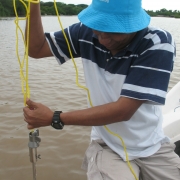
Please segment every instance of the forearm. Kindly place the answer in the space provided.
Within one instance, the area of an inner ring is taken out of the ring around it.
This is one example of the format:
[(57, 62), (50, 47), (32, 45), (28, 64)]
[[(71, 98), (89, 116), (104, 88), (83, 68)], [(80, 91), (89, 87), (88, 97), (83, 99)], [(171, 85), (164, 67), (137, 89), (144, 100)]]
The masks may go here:
[(62, 113), (60, 115), (61, 120), (62, 120), (65, 125), (74, 125), (91, 126), (100, 126), (113, 123), (120, 121), (124, 120), (123, 119), (119, 112), (118, 112), (116, 108), (114, 108), (114, 103), (110, 103), (108, 104), (94, 107), (82, 110), (75, 111)]
[(134, 106), (131, 104), (131, 109), (129, 103), (125, 102), (123, 98), (122, 99), (115, 102), (110, 103), (103, 105), (94, 107), (87, 109), (75, 111), (73, 112), (61, 113), (60, 116), (61, 119), (65, 125), (73, 125), (92, 126), (100, 126), (118, 122), (125, 121), (129, 120), (135, 112), (143, 102), (143, 101), (136, 102), (133, 101), (132, 103), (134, 103)]
[[(60, 114), (60, 118), (65, 125), (71, 125), (90, 126), (101, 126), (113, 123), (124, 121), (126, 121), (130, 119), (136, 111), (145, 101), (138, 100), (127, 98), (122, 98), (124, 97), (118, 99), (118, 101), (86, 109), (82, 110), (79, 110), (71, 112), (65, 112)], [(51, 110), (46, 106), (42, 104), (34, 102), (29, 99), (26, 102), (27, 106), (23, 108), (25, 120), (28, 124), (28, 129), (31, 129), (46, 126), (51, 125), (54, 112)]]

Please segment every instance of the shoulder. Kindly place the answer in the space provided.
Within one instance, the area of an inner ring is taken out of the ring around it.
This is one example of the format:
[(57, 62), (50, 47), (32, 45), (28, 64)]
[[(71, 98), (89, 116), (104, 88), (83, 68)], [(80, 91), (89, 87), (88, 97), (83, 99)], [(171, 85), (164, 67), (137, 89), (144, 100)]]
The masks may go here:
[(92, 29), (91, 29), (84, 25), (80, 22), (75, 24), (74, 24), (69, 27), (70, 32), (75, 33), (73, 32), (78, 32), (80, 36), (88, 36), (86, 35), (92, 36), (92, 33), (93, 35)]
[(151, 26), (149, 26), (147, 32), (147, 34), (143, 37), (146, 39), (152, 40), (151, 41), (155, 44), (159, 44), (157, 43), (161, 44), (166, 43), (170, 44), (174, 46), (174, 40), (171, 34), (167, 31), (163, 29)]
[(171, 34), (167, 31), (163, 29), (155, 27), (149, 26), (144, 31), (138, 33), (142, 35), (141, 36), (139, 39), (138, 43), (136, 45), (136, 51), (140, 54), (144, 54), (145, 52), (147, 53), (145, 54), (154, 52), (153, 53), (157, 52), (158, 54), (161, 53), (161, 54), (164, 52), (169, 52), (175, 55), (176, 48), (175, 47), (175, 43), (173, 38)]

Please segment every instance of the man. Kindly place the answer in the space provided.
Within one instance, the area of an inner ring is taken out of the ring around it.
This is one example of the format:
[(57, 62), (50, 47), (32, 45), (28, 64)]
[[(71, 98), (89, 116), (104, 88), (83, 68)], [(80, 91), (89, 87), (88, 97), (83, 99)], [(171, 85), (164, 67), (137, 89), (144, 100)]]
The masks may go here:
[[(132, 168), (138, 179), (149, 180), (178, 180), (180, 177), (180, 161), (178, 157), (174, 152), (174, 145), (171, 144), (169, 138), (164, 135), (162, 128), (162, 122), (163, 120), (160, 105), (164, 104), (170, 76), (173, 66), (173, 61), (175, 54), (175, 47), (174, 42), (170, 34), (164, 30), (148, 27), (151, 19), (141, 7), (141, 0), (125, 0), (93, 0), (91, 5), (81, 12), (78, 16), (81, 22), (73, 25), (65, 29), (72, 51), (74, 57), (81, 57), (83, 64), (86, 83), (88, 89), (89, 89), (93, 106), (86, 109), (70, 112), (53, 112), (47, 107), (39, 103), (27, 100), (28, 107), (24, 107), (24, 114), (25, 120), (28, 124), (28, 129), (51, 125), (57, 129), (62, 129), (64, 125), (73, 125), (92, 126), (91, 137), (92, 141), (86, 152), (83, 164), (83, 168), (87, 170), (87, 176), (89, 180), (99, 180), (103, 179), (110, 180), (134, 180), (134, 177), (127, 165), (127, 159), (121, 142), (119, 138), (113, 135), (104, 128), (104, 124), (112, 132), (121, 137), (125, 142), (128, 155)], [(70, 55), (63, 35), (61, 31), (53, 33), (44, 33), (41, 21), (40, 10), (40, 5), (31, 4), (31, 23), (30, 36), (29, 55), (35, 58), (49, 57), (54, 55), (60, 65), (70, 59)]]

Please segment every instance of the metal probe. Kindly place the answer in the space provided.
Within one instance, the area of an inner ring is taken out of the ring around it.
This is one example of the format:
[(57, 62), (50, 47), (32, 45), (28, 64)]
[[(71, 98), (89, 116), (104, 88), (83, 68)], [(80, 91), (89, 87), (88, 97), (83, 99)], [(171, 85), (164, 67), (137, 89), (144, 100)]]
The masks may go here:
[(41, 159), (39, 154), (38, 156), (37, 153), (37, 148), (38, 148), (41, 141), (40, 137), (39, 136), (39, 130), (37, 130), (39, 129), (35, 130), (29, 133), (29, 141), (28, 145), (29, 149), (30, 162), (32, 163), (33, 175), (33, 180), (36, 180), (36, 165), (37, 159)]

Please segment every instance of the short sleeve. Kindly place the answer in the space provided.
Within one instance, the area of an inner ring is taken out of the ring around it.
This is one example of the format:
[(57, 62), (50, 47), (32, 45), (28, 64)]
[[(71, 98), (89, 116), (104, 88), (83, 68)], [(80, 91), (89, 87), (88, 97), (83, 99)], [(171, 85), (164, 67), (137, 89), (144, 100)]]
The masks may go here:
[[(71, 57), (69, 49), (70, 48), (73, 58), (76, 58), (80, 56), (79, 51), (78, 39), (79, 37), (79, 31), (81, 27), (81, 23), (77, 23), (63, 30), (66, 36), (66, 38), (65, 37), (62, 31), (61, 31), (46, 33), (45, 34), (47, 41), (51, 50), (51, 51), (57, 60), (59, 64), (62, 64), (68, 60), (72, 58)], [(68, 43), (68, 45), (66, 39), (67, 37)]]
[(131, 64), (130, 69), (124, 83), (122, 90), (121, 95), (133, 98), (142, 100), (146, 100), (150, 103), (159, 104), (164, 104), (169, 82), (170, 76), (173, 69), (173, 64), (175, 56), (175, 45), (174, 41), (172, 37), (168, 32), (157, 30), (151, 30), (144, 38), (144, 42), (146, 43), (146, 47)]

